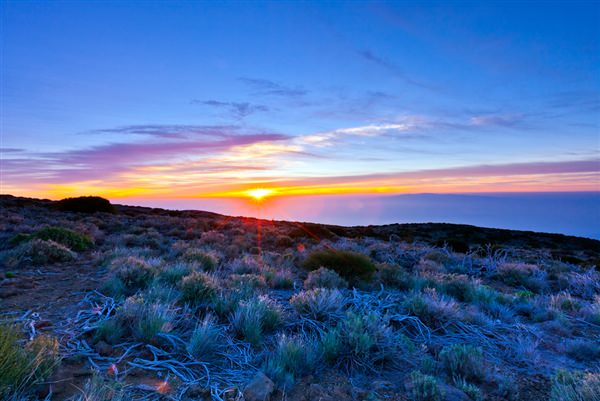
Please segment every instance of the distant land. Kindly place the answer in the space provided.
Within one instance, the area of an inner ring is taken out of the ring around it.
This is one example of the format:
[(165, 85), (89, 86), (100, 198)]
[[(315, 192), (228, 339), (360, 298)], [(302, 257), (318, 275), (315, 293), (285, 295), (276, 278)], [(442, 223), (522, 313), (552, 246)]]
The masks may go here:
[(422, 223), (431, 222), (464, 224), (486, 227), (554, 233), (600, 239), (600, 192), (549, 193), (495, 193), (473, 194), (433, 194), (314, 196), (305, 196), (292, 198), (276, 197), (265, 200), (264, 204), (249, 205), (246, 199), (138, 199), (116, 200), (114, 202), (181, 210), (188, 209), (206, 210), (229, 215), (242, 215), (270, 219), (304, 221), (350, 226), (359, 225), (375, 225), (399, 223)]

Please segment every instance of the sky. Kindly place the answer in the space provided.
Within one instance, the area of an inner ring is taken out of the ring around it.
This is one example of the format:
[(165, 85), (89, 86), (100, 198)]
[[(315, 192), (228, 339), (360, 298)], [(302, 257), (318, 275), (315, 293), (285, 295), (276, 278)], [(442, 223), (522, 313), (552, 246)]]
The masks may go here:
[(565, 192), (600, 191), (600, 2), (487, 2), (188, 2), (168, 1), (38, 2), (1, 0), (0, 193), (56, 199), (94, 193), (122, 203), (243, 197), (256, 188), (266, 189), (271, 196), (426, 193)]

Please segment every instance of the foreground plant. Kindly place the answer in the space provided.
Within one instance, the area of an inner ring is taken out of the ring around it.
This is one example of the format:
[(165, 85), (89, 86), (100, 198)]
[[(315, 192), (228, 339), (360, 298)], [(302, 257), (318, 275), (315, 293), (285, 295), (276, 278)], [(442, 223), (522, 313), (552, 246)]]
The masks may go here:
[(39, 336), (22, 346), (19, 341), (20, 335), (15, 326), (0, 325), (0, 398), (8, 397), (25, 391), (49, 377), (59, 360), (57, 339), (46, 336)]

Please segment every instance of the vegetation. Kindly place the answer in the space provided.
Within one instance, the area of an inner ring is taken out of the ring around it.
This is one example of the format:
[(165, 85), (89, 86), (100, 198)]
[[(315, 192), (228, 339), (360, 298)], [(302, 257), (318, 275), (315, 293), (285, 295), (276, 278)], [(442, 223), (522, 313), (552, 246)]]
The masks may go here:
[(0, 325), (0, 378), (0, 397), (6, 399), (15, 394), (46, 379), (50, 374), (58, 362), (58, 342), (53, 338), (46, 336), (39, 336), (30, 341), (23, 346), (20, 340), (20, 335), (16, 327), (7, 325)]
[(55, 203), (56, 209), (61, 211), (68, 212), (91, 213), (103, 212), (104, 213), (115, 213), (115, 208), (108, 200), (97, 196), (82, 196), (84, 197), (65, 198)]
[(119, 214), (62, 213), (53, 202), (0, 197), (0, 323), (0, 399), (41, 401), (52, 391), (52, 400), (252, 399), (251, 389), (260, 389), (272, 399), (405, 400), (486, 399), (600, 401), (598, 369), (600, 328), (600, 242), (578, 238), (450, 225), (397, 225), (362, 227), (308, 225), (309, 235), (295, 223), (273, 221), (261, 223), (260, 248), (256, 221), (191, 211), (175, 211), (119, 206)]
[(312, 270), (316, 270), (323, 267), (333, 270), (348, 280), (355, 281), (358, 279), (369, 279), (376, 269), (372, 261), (365, 255), (355, 252), (329, 249), (312, 252), (304, 261), (303, 266), (307, 269)]

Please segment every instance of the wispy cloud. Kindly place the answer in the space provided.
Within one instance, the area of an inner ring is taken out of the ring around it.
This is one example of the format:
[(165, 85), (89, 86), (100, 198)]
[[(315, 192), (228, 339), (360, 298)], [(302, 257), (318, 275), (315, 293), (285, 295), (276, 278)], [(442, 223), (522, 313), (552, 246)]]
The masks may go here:
[(388, 60), (383, 57), (378, 55), (371, 50), (366, 49), (358, 51), (358, 55), (365, 60), (380, 67), (384, 69), (396, 77), (402, 79), (406, 83), (418, 87), (431, 90), (434, 89), (431, 85), (425, 83), (417, 80), (413, 78), (408, 74), (398, 65)]
[(193, 104), (197, 104), (226, 110), (232, 114), (235, 118), (239, 119), (244, 118), (252, 114), (259, 112), (267, 112), (270, 110), (267, 106), (259, 104), (254, 104), (247, 102), (226, 102), (215, 100), (201, 100), (195, 99), (190, 102)]
[(240, 77), (239, 80), (240, 81), (253, 89), (256, 94), (286, 97), (300, 97), (305, 95), (309, 92), (301, 87), (290, 87), (277, 82), (265, 79), (261, 79), (244, 77)]
[(136, 135), (166, 139), (182, 139), (200, 136), (223, 137), (232, 135), (241, 128), (236, 125), (189, 125), (167, 124), (150, 124), (146, 125), (131, 125), (112, 128), (100, 129), (85, 132), (81, 134), (109, 134), (132, 135)]

